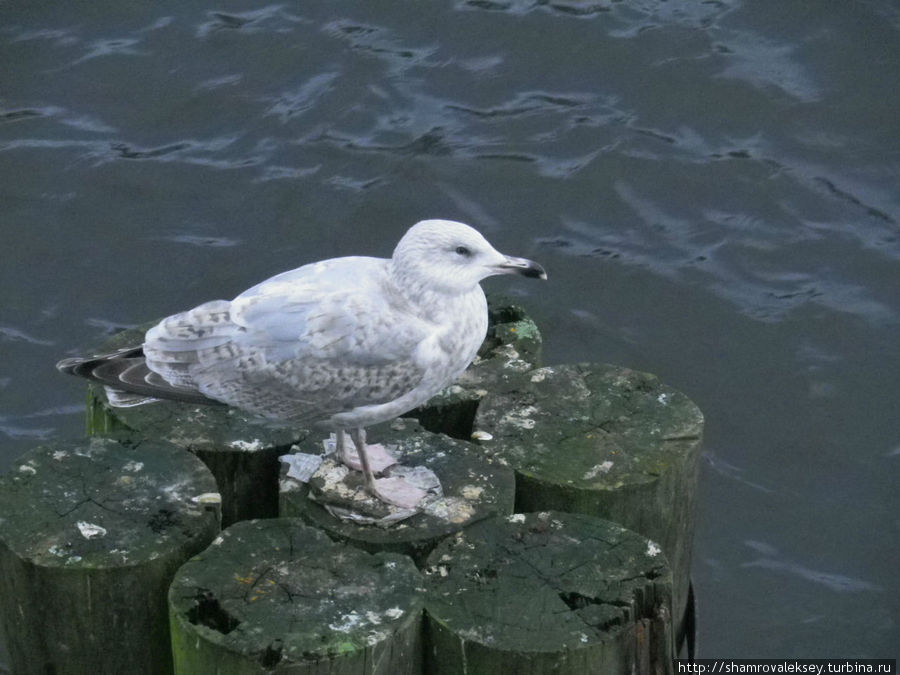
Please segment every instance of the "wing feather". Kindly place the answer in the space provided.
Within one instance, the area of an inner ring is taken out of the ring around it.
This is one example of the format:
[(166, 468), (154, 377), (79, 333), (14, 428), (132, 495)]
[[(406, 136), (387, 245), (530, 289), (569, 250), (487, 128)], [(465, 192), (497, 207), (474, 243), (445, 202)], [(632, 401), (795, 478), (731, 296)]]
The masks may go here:
[(417, 346), (429, 335), (430, 326), (407, 312), (402, 298), (392, 295), (384, 260), (369, 258), (342, 258), (307, 266), (277, 276), (241, 294), (233, 301), (214, 301), (165, 319), (147, 333), (144, 350), (149, 368), (171, 385), (190, 389), (220, 401), (272, 418), (303, 421), (319, 420), (361, 406), (389, 402), (414, 389), (425, 374), (414, 358)]

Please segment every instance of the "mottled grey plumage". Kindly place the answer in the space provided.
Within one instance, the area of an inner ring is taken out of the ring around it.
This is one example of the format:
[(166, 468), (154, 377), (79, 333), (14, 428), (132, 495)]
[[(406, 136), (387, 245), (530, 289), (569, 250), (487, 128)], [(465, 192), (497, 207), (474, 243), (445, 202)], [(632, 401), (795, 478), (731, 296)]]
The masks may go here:
[(418, 406), (457, 378), (473, 359), (485, 335), (487, 326), (486, 300), (478, 281), (493, 274), (510, 273), (547, 278), (537, 263), (500, 254), (474, 229), (453, 221), (429, 220), (414, 225), (399, 242), (391, 259), (345, 257), (314, 263), (274, 276), (229, 301), (217, 300), (166, 318), (146, 333), (142, 356), (137, 349), (90, 359), (68, 359), (58, 364), (61, 370), (95, 379), (111, 387), (144, 396), (224, 403), (277, 421), (294, 424), (314, 424), (338, 430), (356, 429), (393, 418)]

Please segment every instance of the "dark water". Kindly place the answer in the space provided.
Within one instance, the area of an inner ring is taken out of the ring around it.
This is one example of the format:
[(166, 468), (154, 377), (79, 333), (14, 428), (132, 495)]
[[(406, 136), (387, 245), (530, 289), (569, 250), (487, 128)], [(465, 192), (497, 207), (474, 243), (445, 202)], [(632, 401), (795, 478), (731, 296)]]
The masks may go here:
[(503, 251), (540, 260), (551, 274), (547, 285), (492, 279), (487, 286), (518, 296), (545, 332), (547, 362), (606, 360), (657, 373), (698, 402), (708, 419), (695, 571), (702, 656), (897, 657), (900, 430), (900, 224), (900, 6), (888, 0), (612, 1), (307, 2), (266, 5), (224, 0), (216, 3), (10, 2), (0, 4), (0, 391), (0, 469), (38, 442), (82, 433), (83, 386), (53, 370), (56, 359), (96, 344), (113, 330), (236, 293), (270, 275), (315, 259), (345, 254), (387, 255), (406, 227), (425, 216), (460, 219), (477, 226)]

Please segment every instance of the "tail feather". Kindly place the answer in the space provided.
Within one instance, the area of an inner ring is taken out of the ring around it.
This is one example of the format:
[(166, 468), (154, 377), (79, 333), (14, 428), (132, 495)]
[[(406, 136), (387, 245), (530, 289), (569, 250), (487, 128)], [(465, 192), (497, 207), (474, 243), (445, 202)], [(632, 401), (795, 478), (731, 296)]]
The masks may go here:
[(65, 373), (92, 380), (118, 392), (111, 397), (122, 401), (121, 405), (130, 406), (150, 401), (146, 399), (165, 399), (204, 404), (222, 404), (191, 388), (181, 387), (173, 385), (148, 368), (145, 361), (142, 346), (121, 349), (111, 353), (84, 358), (70, 358), (60, 361), (57, 365), (57, 369)]

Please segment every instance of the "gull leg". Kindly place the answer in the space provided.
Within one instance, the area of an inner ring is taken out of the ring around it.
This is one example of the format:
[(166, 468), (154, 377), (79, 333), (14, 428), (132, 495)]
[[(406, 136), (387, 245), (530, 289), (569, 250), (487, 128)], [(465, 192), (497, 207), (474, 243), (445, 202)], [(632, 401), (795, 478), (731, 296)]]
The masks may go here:
[[(364, 470), (363, 456), (368, 463), (373, 473), (380, 473), (389, 467), (397, 463), (395, 458), (380, 444), (365, 446), (365, 430), (357, 430), (351, 433), (357, 449), (348, 448), (346, 441), (346, 433), (342, 428), (336, 431), (336, 451), (338, 460), (350, 468), (356, 470)], [(363, 441), (361, 446), (357, 438), (357, 434), (361, 431)], [(365, 453), (359, 451), (360, 447), (364, 448)]]
[(427, 495), (426, 491), (412, 485), (401, 478), (395, 477), (376, 479), (371, 469), (367, 452), (375, 446), (367, 447), (365, 441), (365, 429), (357, 428), (351, 432), (359, 457), (366, 482), (366, 489), (375, 497), (387, 503), (406, 509), (414, 508)]

